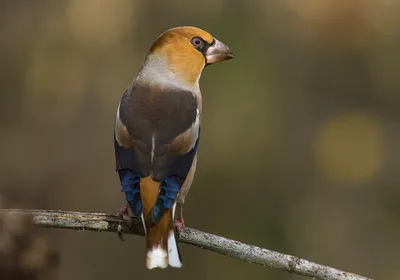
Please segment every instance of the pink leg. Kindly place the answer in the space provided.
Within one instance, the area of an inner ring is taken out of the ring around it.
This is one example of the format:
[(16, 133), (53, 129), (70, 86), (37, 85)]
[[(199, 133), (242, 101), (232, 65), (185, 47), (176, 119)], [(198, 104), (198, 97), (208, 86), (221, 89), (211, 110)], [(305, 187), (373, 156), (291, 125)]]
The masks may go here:
[[(130, 228), (132, 226), (132, 222), (131, 217), (129, 213), (129, 205), (127, 202), (119, 211), (117, 214), (117, 216), (121, 216), (127, 223)], [(121, 232), (118, 232), (118, 236), (121, 241), (125, 241)]]
[(175, 226), (178, 232), (181, 232), (185, 226), (183, 216), (183, 209), (182, 205), (178, 203), (177, 206), (178, 210), (177, 208), (178, 215), (175, 222)]
[(129, 206), (127, 202), (124, 206), (124, 207), (121, 208), (117, 214), (117, 215), (122, 217), (128, 224), (129, 225), (131, 225), (131, 217), (129, 213)]

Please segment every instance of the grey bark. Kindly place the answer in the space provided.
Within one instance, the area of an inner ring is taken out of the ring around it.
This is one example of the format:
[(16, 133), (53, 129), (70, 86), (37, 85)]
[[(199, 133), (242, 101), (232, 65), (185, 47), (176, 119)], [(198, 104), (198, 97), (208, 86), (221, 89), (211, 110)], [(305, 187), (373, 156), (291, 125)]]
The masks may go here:
[[(242, 243), (234, 240), (190, 228), (184, 228), (177, 238), (180, 242), (196, 246), (200, 248), (218, 253), (250, 263), (253, 263), (282, 270), (289, 272), (322, 280), (373, 280), (359, 275), (343, 271), (293, 256)], [(98, 213), (88, 213), (46, 210), (3, 209), (0, 211), (4, 211), (16, 213), (30, 213), (33, 217), (35, 223), (38, 227), (93, 231), (104, 232), (115, 232), (121, 234), (127, 234), (144, 235), (144, 231), (140, 219), (136, 218), (132, 218), (132, 226), (129, 228), (126, 222), (120, 217), (112, 214)]]

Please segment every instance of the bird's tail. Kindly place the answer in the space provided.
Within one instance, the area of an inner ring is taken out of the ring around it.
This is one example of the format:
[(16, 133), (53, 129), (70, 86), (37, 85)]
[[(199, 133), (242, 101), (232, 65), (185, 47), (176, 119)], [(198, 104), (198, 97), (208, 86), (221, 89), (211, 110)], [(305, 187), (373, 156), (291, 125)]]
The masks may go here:
[[(169, 265), (178, 268), (182, 266), (180, 252), (175, 238), (174, 229), (174, 213), (176, 204), (174, 203), (172, 207), (166, 211), (158, 223), (154, 224), (151, 214), (151, 209), (148, 209), (146, 204), (142, 205), (144, 206), (142, 218), (143, 220), (146, 232), (146, 265), (148, 269), (159, 268), (165, 268)], [(154, 181), (149, 178), (149, 180), (142, 180), (141, 185), (141, 190), (158, 187), (156, 188), (159, 189), (159, 183)], [(157, 197), (158, 193), (156, 193), (154, 201)], [(151, 192), (144, 192), (148, 194)]]

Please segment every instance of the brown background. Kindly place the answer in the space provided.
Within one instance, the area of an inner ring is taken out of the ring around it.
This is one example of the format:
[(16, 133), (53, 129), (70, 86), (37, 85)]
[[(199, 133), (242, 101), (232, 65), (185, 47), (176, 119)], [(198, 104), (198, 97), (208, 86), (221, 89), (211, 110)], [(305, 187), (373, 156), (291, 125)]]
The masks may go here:
[[(98, 0), (19, 1), (1, 0), (0, 8), (0, 193), (13, 206), (81, 211), (116, 212), (125, 202), (114, 168), (113, 126), (117, 104), (123, 91), (135, 76), (152, 42), (166, 29), (182, 24), (201, 27), (232, 48), (237, 55), (236, 59), (208, 68), (203, 75), (201, 84), (204, 100), (204, 114), (197, 175), (187, 200), (185, 215), (187, 225), (248, 243), (291, 254), (378, 279), (399, 279), (400, 273), (398, 266), (400, 243), (400, 174), (400, 92), (400, 1), (332, 0), (231, 1), (225, 0), (180, 1)], [(147, 271), (144, 265), (144, 240), (140, 237), (128, 237), (125, 243), (120, 242), (115, 234), (43, 229), (43, 234), (49, 235), (61, 254), (60, 279), (304, 279), (297, 276), (242, 262), (181, 244), (185, 267), (179, 270)]]

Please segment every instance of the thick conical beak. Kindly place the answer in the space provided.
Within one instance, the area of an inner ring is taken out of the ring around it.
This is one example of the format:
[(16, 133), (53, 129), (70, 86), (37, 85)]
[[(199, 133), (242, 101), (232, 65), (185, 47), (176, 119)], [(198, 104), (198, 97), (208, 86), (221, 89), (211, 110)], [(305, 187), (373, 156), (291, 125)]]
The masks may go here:
[(216, 39), (214, 37), (214, 41), (213, 43), (207, 50), (205, 54), (206, 62), (207, 64), (211, 64), (215, 63), (220, 62), (234, 58), (234, 54), (233, 53), (227, 46)]

